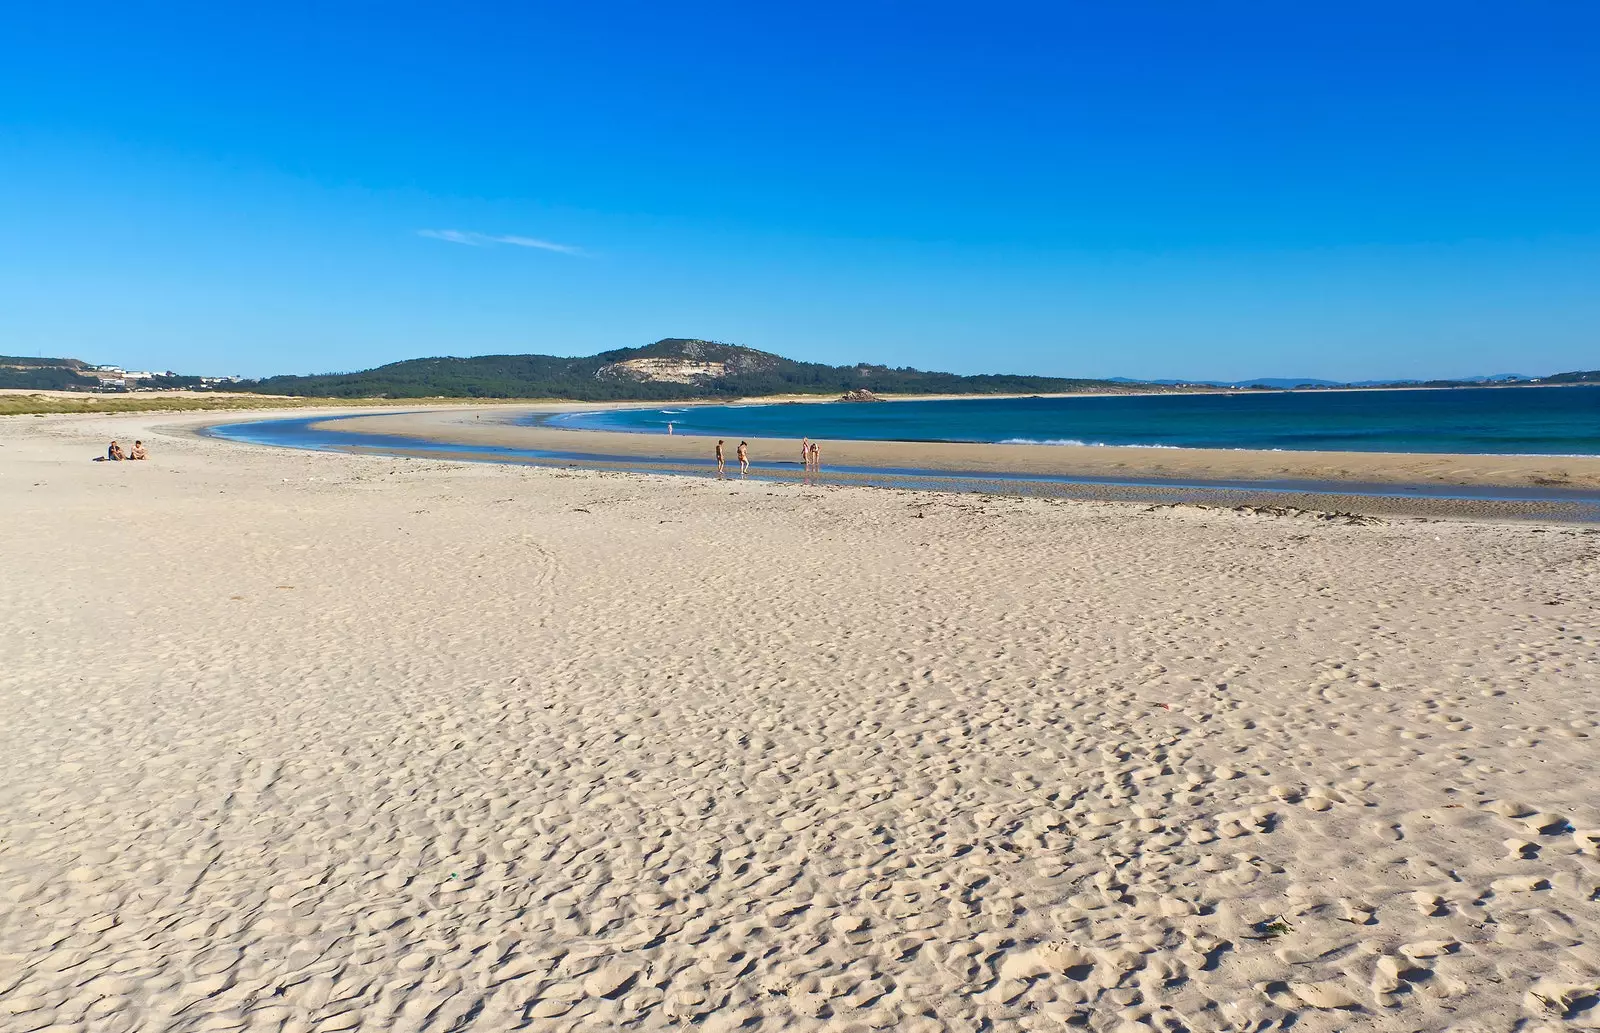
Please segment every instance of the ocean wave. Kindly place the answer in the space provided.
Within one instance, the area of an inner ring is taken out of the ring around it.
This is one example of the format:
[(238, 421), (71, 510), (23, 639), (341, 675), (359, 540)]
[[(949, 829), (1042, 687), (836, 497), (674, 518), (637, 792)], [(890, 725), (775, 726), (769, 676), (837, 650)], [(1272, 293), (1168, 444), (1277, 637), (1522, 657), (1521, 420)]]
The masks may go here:
[(1051, 439), (1009, 438), (996, 443), (1003, 444), (1044, 445), (1086, 447), (1115, 447), (1161, 449), (1179, 449), (1183, 446), (1159, 444), (1125, 444), (1115, 445), (1103, 442), (1090, 442), (1077, 439)]

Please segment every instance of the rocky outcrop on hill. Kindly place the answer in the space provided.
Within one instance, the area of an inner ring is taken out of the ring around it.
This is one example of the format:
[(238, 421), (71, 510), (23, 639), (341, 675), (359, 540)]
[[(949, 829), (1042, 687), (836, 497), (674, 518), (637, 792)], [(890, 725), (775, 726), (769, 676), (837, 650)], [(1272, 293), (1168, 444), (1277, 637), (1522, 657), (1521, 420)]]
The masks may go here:
[(602, 365), (595, 373), (597, 379), (621, 379), (641, 383), (672, 383), (694, 385), (725, 378), (770, 372), (785, 361), (781, 357), (753, 349), (697, 340), (667, 339), (647, 348), (635, 350), (644, 353)]
[(726, 364), (719, 362), (698, 362), (686, 359), (662, 358), (637, 358), (606, 365), (596, 371), (596, 378), (624, 378), (640, 382), (656, 382), (694, 384), (707, 379), (715, 379), (726, 375)]

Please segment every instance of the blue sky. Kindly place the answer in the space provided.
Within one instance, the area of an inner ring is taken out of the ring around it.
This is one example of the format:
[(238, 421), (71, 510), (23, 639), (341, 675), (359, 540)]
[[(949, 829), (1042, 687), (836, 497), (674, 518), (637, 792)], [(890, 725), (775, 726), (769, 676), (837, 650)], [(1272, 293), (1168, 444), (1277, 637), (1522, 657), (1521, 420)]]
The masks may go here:
[(415, 355), (526, 352), (581, 354), (681, 335), (731, 341), (811, 360), (1064, 375), (1385, 377), (1547, 372), (1600, 366), (1600, 5), (1584, 3), (928, 3), (448, 5), (298, 3), (13, 5), (0, 19), (0, 352), (60, 355), (193, 372), (258, 374), (356, 369)]

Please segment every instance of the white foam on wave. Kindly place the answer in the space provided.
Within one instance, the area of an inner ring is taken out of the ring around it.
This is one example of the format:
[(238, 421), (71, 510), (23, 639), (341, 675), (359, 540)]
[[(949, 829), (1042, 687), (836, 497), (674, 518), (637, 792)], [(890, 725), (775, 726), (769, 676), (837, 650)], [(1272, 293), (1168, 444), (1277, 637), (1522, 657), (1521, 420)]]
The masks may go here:
[(1116, 447), (1162, 449), (1178, 449), (1183, 446), (1159, 444), (1130, 444), (1114, 445), (1102, 442), (1089, 442), (1077, 439), (1051, 439), (1009, 438), (996, 443), (1003, 444), (1044, 445), (1086, 447)]

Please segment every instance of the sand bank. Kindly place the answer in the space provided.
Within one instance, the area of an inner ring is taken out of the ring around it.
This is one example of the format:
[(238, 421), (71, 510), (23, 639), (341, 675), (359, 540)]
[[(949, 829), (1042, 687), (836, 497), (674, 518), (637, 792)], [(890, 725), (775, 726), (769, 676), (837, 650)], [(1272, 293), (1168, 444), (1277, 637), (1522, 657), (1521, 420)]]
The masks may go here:
[[(1600, 458), (1567, 458), (1246, 451), (823, 441), (824, 482), (834, 484), (1160, 504), (1193, 503), (1219, 507), (1291, 507), (1394, 516), (1551, 520), (1593, 523), (1600, 517)], [(312, 423), (322, 443), (346, 450), (425, 457), (529, 462), (596, 469), (709, 475), (713, 440), (700, 437), (569, 430), (532, 422), (561, 409), (593, 408), (572, 403), (559, 408), (518, 406), (476, 413), (420, 411)], [(750, 438), (753, 475), (768, 480), (802, 480), (796, 441)], [(730, 463), (735, 441), (726, 442)], [(286, 439), (306, 448), (304, 438)]]
[[(273, 450), (164, 432), (171, 415), (0, 420), (0, 703), (8, 744), (0, 756), (0, 1007), (6, 1030), (548, 1030), (675, 1029), (1510, 1030), (1583, 1025), (1600, 979), (1600, 775), (1596, 771), (1600, 535), (1591, 529), (1406, 520), (1357, 524), (1198, 510), (715, 481)], [(149, 463), (89, 463), (111, 436), (147, 440)]]
[[(1429, 484), (1600, 488), (1600, 457), (1560, 457), (1390, 453), (1312, 452), (899, 442), (822, 441), (826, 464), (934, 470), (1102, 477), (1149, 477), (1178, 480), (1342, 482), (1368, 484)], [(560, 411), (540, 406), (469, 413), (456, 410), (380, 415), (341, 421), (340, 429), (356, 433), (411, 435), (441, 442), (627, 455), (649, 458), (705, 458), (715, 443), (707, 438), (558, 429), (553, 427), (512, 425), (507, 419), (533, 411)], [(756, 462), (794, 462), (797, 450), (796, 441), (752, 438), (749, 451)]]

